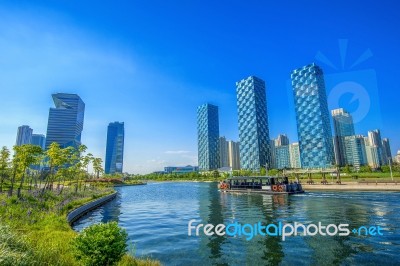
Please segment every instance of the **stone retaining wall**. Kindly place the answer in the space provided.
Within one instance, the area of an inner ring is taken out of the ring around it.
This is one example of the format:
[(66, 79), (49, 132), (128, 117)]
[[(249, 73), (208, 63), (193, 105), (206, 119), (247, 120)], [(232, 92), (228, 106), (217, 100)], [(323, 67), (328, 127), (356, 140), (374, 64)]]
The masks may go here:
[(80, 218), (80, 217), (102, 205), (115, 198), (117, 194), (117, 192), (115, 192), (111, 194), (97, 199), (93, 201), (87, 203), (82, 206), (75, 209), (68, 213), (67, 218), (68, 223), (71, 224)]

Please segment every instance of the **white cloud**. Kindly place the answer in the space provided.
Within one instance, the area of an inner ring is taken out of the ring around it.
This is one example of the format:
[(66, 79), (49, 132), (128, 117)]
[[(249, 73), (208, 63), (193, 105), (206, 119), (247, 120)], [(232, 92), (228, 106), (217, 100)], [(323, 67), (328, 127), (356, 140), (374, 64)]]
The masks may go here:
[(190, 153), (190, 151), (182, 150), (170, 150), (163, 152), (166, 154), (186, 154)]

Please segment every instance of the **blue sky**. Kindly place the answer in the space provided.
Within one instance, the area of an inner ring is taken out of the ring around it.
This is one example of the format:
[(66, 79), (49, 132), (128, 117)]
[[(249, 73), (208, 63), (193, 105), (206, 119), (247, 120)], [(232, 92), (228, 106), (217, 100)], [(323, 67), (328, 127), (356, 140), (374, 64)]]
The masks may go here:
[(256, 75), (266, 81), (270, 135), (274, 138), (281, 133), (287, 134), (292, 142), (298, 140), (290, 84), (290, 71), (314, 61), (324, 69), (326, 79), (329, 108), (344, 107), (353, 113), (356, 119), (356, 133), (366, 135), (368, 130), (380, 128), (383, 136), (390, 139), (393, 154), (400, 148), (399, 97), (400, 58), (399, 5), (393, 1), (334, 1), (324, 4), (320, 1), (0, 1), (0, 63), (1, 117), (0, 144), (10, 147), (14, 144), (18, 125), (29, 124), (36, 133), (46, 133), (48, 110), (52, 105), (51, 93), (66, 92), (79, 94), (86, 104), (85, 122), (82, 140), (96, 156), (104, 158), (107, 124), (113, 121), (125, 121), (125, 170), (134, 173), (147, 173), (171, 165), (197, 164), (196, 107), (206, 101), (220, 107), (220, 133), (229, 139), (238, 140), (235, 82), (250, 75)]

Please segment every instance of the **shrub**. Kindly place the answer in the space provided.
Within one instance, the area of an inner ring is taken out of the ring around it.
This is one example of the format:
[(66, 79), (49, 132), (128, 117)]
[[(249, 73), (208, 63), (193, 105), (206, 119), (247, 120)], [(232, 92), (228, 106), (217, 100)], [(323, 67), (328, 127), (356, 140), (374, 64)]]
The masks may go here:
[(111, 222), (109, 223), (102, 223), (93, 225), (85, 229), (77, 236), (73, 242), (75, 257), (85, 265), (91, 266), (94, 265), (115, 265), (122, 257), (125, 254), (127, 246), (126, 242), (127, 240), (127, 234), (125, 230), (119, 227), (116, 222)]

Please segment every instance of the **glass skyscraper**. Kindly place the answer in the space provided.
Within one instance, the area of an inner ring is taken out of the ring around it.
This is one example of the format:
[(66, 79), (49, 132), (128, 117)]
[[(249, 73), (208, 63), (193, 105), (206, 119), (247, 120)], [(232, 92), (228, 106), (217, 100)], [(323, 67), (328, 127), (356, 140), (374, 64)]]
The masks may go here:
[(206, 103), (198, 107), (197, 112), (198, 145), (198, 165), (200, 171), (204, 171), (215, 170), (219, 168), (220, 161), (219, 156), (219, 120), (218, 107), (214, 105)]
[(20, 146), (25, 144), (29, 144), (31, 143), (32, 135), (33, 130), (27, 125), (23, 125), (19, 127), (18, 128), (16, 142), (16, 146)]
[(71, 146), (77, 148), (81, 143), (81, 134), (83, 129), (85, 105), (81, 98), (76, 94), (58, 93), (52, 95), (52, 97), (56, 108), (50, 108), (49, 113), (46, 140), (46, 150), (50, 145), (51, 143), (56, 142), (63, 148)]
[(332, 134), (330, 124), (324, 78), (322, 69), (314, 63), (295, 70), (291, 74), (292, 86), (294, 95), (296, 118), (300, 152), (301, 164), (303, 168), (324, 168), (333, 166), (334, 162), (334, 156)]
[(353, 120), (351, 114), (344, 110), (345, 109), (339, 108), (341, 109), (336, 109), (331, 111), (333, 120), (334, 132), (335, 132), (334, 141), (335, 159), (337, 165), (341, 166), (350, 165), (354, 165), (350, 162), (354, 160), (349, 158), (345, 155), (350, 153), (346, 152), (347, 149), (346, 143), (350, 143), (345, 141), (345, 137), (351, 136), (355, 135)]
[(107, 136), (106, 150), (105, 167), (105, 173), (107, 174), (122, 173), (123, 169), (123, 165), (124, 143), (124, 122), (113, 122), (108, 125)]
[(31, 144), (39, 146), (43, 149), (45, 149), (45, 143), (46, 139), (44, 135), (42, 134), (32, 134)]
[(261, 168), (271, 164), (269, 152), (269, 132), (267, 112), (266, 94), (265, 83), (263, 80), (254, 76), (251, 76), (236, 83), (237, 101), (240, 147), (240, 165), (242, 169), (257, 171)]

